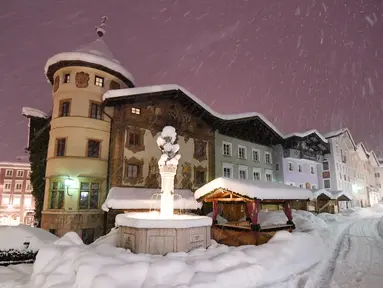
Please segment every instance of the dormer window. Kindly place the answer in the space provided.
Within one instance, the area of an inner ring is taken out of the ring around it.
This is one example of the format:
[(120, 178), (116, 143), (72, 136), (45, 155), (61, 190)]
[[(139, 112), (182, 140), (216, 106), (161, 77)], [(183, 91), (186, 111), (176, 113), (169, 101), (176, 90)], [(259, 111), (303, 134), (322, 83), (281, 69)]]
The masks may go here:
[(64, 80), (63, 78), (64, 83), (70, 83), (70, 74), (69, 73), (64, 75)]
[(95, 76), (95, 85), (100, 87), (104, 87), (104, 78), (103, 78), (99, 76)]

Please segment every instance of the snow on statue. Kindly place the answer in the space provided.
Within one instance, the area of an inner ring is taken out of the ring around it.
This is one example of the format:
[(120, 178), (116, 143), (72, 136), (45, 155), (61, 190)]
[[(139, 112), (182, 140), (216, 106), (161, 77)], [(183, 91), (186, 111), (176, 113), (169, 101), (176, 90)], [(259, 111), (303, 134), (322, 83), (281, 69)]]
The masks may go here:
[(181, 158), (181, 156), (178, 152), (180, 148), (178, 144), (175, 144), (176, 138), (177, 138), (177, 134), (175, 128), (171, 126), (165, 126), (162, 131), (160, 136), (157, 139), (157, 144), (162, 153), (162, 154), (158, 162), (159, 167), (160, 166), (177, 166), (180, 158)]

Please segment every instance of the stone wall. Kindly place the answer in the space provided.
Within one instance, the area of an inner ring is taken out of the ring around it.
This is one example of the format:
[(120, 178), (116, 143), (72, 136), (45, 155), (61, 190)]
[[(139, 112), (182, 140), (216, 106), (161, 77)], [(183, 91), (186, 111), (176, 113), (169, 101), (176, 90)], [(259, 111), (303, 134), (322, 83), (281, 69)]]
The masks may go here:
[[(41, 228), (52, 232), (60, 237), (66, 233), (72, 231), (77, 232), (82, 239), (84, 237), (83, 232), (87, 231), (91, 235), (93, 230), (93, 241), (99, 237), (104, 234), (104, 212), (100, 211), (100, 212), (89, 213), (85, 212), (69, 213), (51, 213), (47, 212), (43, 213), (42, 220)], [(89, 230), (86, 229), (93, 229)]]

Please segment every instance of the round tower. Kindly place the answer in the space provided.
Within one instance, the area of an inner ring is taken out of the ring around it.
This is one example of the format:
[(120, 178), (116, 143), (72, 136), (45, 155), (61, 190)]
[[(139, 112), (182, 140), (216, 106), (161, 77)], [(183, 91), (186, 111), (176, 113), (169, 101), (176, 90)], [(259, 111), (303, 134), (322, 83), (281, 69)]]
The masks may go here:
[(74, 52), (59, 53), (48, 59), (45, 68), (45, 74), (48, 80), (53, 86), (53, 105), (49, 144), (47, 157), (46, 180), (42, 221), (42, 228), (48, 230), (60, 236), (69, 231), (77, 231), (85, 242), (89, 242), (103, 233), (103, 213), (100, 208), (106, 196), (106, 182), (108, 170), (108, 161), (112, 111), (107, 111), (102, 105), (102, 96), (107, 90), (134, 87), (132, 75), (117, 61), (105, 43), (103, 37), (105, 33), (104, 25), (107, 18), (103, 18), (101, 25), (95, 29), (99, 38), (92, 43), (80, 47)]

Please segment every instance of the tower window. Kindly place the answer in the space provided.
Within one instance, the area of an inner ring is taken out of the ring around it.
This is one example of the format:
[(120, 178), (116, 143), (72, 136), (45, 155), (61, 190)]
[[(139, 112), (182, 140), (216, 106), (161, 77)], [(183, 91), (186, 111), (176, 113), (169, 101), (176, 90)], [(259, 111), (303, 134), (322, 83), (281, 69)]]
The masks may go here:
[(88, 140), (88, 144), (87, 155), (89, 158), (99, 158), (100, 154), (100, 144), (101, 144), (99, 140)]
[(64, 80), (63, 78), (64, 83), (70, 83), (70, 74), (65, 74), (64, 76)]
[(133, 114), (140, 115), (141, 109), (139, 108), (132, 107), (131, 112)]
[(98, 119), (101, 120), (102, 118), (102, 111), (101, 104), (93, 102), (91, 102), (90, 107), (90, 113), (89, 117), (94, 119)]
[(65, 156), (66, 140), (65, 138), (59, 138), (61, 139), (56, 139), (56, 156)]
[(94, 183), (82, 182), (81, 185), (80, 193), (79, 206), (80, 209), (97, 209), (99, 205), (99, 193), (100, 187), (99, 183)]
[(60, 103), (59, 111), (59, 115), (60, 117), (64, 117), (69, 116), (70, 112), (70, 105), (71, 101), (69, 100), (62, 100)]
[(104, 87), (104, 78), (103, 78), (99, 76), (95, 76), (95, 85), (100, 87)]

